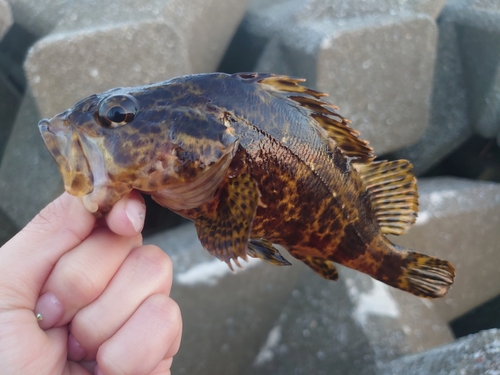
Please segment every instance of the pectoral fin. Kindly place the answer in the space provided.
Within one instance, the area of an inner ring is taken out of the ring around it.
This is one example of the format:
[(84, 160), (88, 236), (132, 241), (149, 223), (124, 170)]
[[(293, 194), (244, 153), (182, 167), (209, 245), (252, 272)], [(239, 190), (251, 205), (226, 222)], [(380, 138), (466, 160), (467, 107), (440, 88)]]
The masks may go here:
[(220, 196), (220, 200), (215, 211), (211, 212), (199, 217), (195, 221), (195, 226), (202, 246), (210, 253), (222, 261), (226, 262), (232, 270), (231, 260), (240, 267), (238, 258), (247, 259), (247, 244), (253, 220), (260, 198), (260, 194), (256, 182), (248, 175), (242, 174), (228, 180), (225, 186), (221, 189)]

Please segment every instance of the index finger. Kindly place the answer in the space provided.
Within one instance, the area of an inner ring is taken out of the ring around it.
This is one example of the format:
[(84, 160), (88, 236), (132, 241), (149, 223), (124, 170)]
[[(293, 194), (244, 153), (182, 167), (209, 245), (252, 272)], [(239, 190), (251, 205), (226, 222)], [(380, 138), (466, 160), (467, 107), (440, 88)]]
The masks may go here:
[(44, 284), (56, 262), (62, 255), (83, 241), (91, 232), (95, 223), (95, 219), (76, 198), (65, 192), (41, 211), (30, 223), (0, 249), (0, 279), (1, 293), (6, 297), (12, 297), (12, 303), (16, 303), (20, 307), (33, 307), (38, 297), (41, 288)]

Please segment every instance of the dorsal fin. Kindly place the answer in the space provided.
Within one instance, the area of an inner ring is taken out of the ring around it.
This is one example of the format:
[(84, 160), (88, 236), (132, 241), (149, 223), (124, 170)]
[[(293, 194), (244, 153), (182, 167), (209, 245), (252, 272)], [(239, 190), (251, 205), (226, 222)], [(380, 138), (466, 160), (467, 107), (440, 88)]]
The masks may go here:
[(418, 195), (416, 181), (412, 171), (412, 164), (406, 160), (398, 160), (396, 161), (381, 161), (369, 163), (354, 163), (353, 165), (357, 170), (370, 197), (379, 226), (384, 234), (390, 234), (399, 235), (405, 233), (416, 220), (418, 209)]
[(298, 104), (299, 106), (308, 110), (309, 114), (334, 142), (337, 147), (342, 151), (345, 156), (355, 159), (356, 162), (371, 162), (374, 158), (373, 150), (368, 144), (368, 142), (358, 138), (359, 132), (349, 127), (350, 121), (341, 116), (337, 111), (339, 108), (320, 99), (329, 95), (300, 85), (298, 85), (306, 79), (294, 78), (286, 76), (262, 75), (259, 74), (255, 77), (259, 83), (271, 86), (274, 90), (282, 93), (288, 98)]

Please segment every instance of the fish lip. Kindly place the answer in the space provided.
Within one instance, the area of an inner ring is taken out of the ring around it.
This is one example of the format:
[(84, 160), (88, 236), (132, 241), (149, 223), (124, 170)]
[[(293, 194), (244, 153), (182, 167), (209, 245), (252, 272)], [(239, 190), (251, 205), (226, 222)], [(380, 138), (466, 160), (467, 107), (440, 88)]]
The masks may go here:
[(41, 135), (49, 151), (59, 165), (58, 155), (66, 159), (68, 153), (67, 144), (72, 135), (73, 130), (70, 125), (67, 119), (67, 110), (55, 116), (51, 119), (45, 118), (39, 121), (38, 126)]
[(83, 153), (85, 156), (93, 177), (93, 190), (84, 196), (83, 197), (82, 202), (89, 212), (96, 212), (104, 208), (109, 202), (109, 193), (111, 193), (108, 188), (110, 185), (110, 179), (108, 175), (105, 158), (101, 149), (97, 143), (92, 138), (88, 137), (84, 134), (78, 134)]
[(65, 189), (71, 194), (77, 196), (81, 196), (92, 192), (94, 188), (93, 181), (93, 176), (88, 159), (82, 147), (81, 139), (78, 133), (71, 125), (67, 118), (69, 111), (65, 111), (55, 116), (51, 119), (43, 119), (39, 121), (38, 126), (40, 133), (45, 144), (51, 155), (58, 165), (63, 178)]

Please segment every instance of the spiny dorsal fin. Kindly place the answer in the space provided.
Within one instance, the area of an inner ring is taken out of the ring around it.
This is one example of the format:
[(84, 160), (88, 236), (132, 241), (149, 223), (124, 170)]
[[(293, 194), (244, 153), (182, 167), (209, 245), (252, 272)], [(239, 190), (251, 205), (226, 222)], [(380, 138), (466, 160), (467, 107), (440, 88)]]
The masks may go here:
[(385, 161), (373, 162), (368, 164), (360, 163), (352, 164), (358, 172), (369, 195), (372, 203), (379, 226), (384, 234), (390, 234), (399, 235), (405, 233), (416, 220), (418, 209), (418, 195), (416, 181), (412, 171), (412, 164), (406, 160), (398, 160), (396, 161)]
[(338, 107), (322, 100), (319, 98), (328, 96), (328, 94), (316, 91), (300, 85), (305, 79), (294, 78), (286, 76), (258, 75), (256, 77), (259, 83), (271, 86), (274, 90), (284, 93), (286, 97), (308, 110), (309, 114), (324, 131), (326, 131), (326, 136), (330, 137), (344, 154), (346, 156), (354, 159), (358, 162), (371, 162), (374, 158), (373, 151), (368, 142), (358, 138), (359, 132), (349, 127), (350, 121), (337, 113)]

